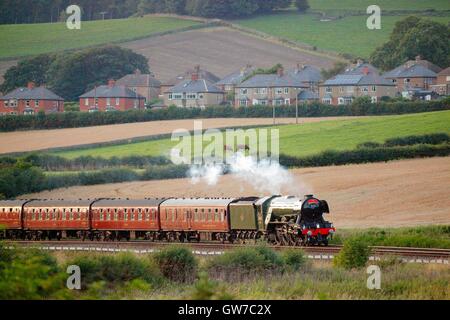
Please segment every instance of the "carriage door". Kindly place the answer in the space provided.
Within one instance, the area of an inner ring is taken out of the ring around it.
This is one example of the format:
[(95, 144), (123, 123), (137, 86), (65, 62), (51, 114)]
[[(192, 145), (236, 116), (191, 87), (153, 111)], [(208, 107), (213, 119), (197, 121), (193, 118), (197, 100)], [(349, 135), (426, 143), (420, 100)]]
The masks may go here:
[(193, 223), (192, 218), (193, 220), (193, 214), (192, 209), (188, 208), (186, 209), (187, 211), (186, 210), (187, 220), (187, 227), (190, 231), (192, 229), (192, 225)]

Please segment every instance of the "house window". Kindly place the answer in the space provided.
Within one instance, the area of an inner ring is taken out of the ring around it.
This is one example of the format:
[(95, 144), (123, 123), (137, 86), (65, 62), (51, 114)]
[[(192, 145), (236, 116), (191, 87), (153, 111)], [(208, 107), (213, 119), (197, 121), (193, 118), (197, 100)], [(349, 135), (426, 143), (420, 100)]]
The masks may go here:
[(344, 103), (344, 98), (340, 97), (338, 99), (338, 105), (343, 105)]
[(233, 87), (229, 85), (227, 85), (224, 87), (225, 91), (232, 91), (233, 89)]
[(99, 99), (97, 97), (95, 100), (95, 105), (98, 106)]
[(107, 98), (107, 106), (110, 106), (111, 104), (111, 99), (109, 98)]
[(171, 100), (173, 99), (173, 94), (171, 93), (168, 94), (168, 99)]
[(248, 94), (248, 89), (245, 88), (240, 90), (241, 94), (245, 95)]
[(410, 79), (406, 78), (404, 79), (404, 83), (409, 83), (410, 81)]
[(372, 86), (372, 92), (376, 92), (376, 86)]
[(332, 88), (330, 87), (326, 87), (325, 89), (326, 93), (331, 93), (332, 92)]
[(339, 92), (343, 93), (344, 91), (344, 87), (339, 87)]
[(377, 103), (377, 97), (376, 96), (372, 96), (371, 98), (371, 102), (373, 103)]
[(283, 89), (281, 88), (276, 88), (275, 90), (276, 94), (282, 94), (283, 93)]
[(9, 106), (9, 102), (7, 101), (4, 102), (6, 108), (7, 107)]
[(198, 99), (203, 99), (204, 98), (204, 94), (202, 93), (200, 93), (198, 97), (200, 98)]
[(362, 87), (362, 92), (368, 92), (369, 91), (368, 87), (364, 86), (366, 87)]
[(188, 93), (187, 95), (187, 99), (192, 99), (190, 100), (195, 99), (197, 98), (197, 95), (194, 93)]
[(89, 106), (89, 99), (87, 98), (85, 98), (85, 106)]
[(289, 94), (289, 88), (284, 88), (284, 92), (285, 94)]
[(116, 102), (115, 100), (116, 106), (118, 106), (120, 105), (120, 98), (116, 98)]
[(39, 100), (35, 100), (35, 106), (38, 107), (39, 107)]
[(324, 104), (329, 104), (330, 106), (332, 102), (330, 98), (323, 98), (322, 101)]
[(177, 94), (173, 94), (173, 99), (182, 99), (183, 98), (183, 94), (179, 93), (175, 93)]
[(266, 100), (259, 100), (258, 99), (257, 104), (260, 105), (264, 106), (268, 104), (268, 101)]
[(284, 103), (285, 101), (285, 105), (290, 105), (290, 99), (285, 99)]
[(29, 107), (30, 105), (30, 100), (26, 100), (26, 106)]
[(245, 108), (248, 104), (248, 100), (246, 99), (242, 99), (239, 101), (239, 105), (241, 106), (245, 106)]

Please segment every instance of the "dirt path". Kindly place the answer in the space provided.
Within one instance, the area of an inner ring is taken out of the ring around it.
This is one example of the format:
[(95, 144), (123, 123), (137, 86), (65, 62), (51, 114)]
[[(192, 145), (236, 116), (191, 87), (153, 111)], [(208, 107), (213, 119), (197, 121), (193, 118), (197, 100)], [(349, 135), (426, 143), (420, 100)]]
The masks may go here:
[[(175, 129), (183, 129), (193, 130), (193, 119), (189, 120), (173, 120), (111, 125), (81, 128), (23, 131), (0, 133), (0, 154), (31, 151), (62, 147), (106, 142), (155, 135), (172, 133)], [(273, 119), (261, 118), (236, 119), (232, 118), (218, 118), (214, 119), (203, 119), (203, 129), (212, 128), (219, 128), (239, 126), (267, 125), (273, 123)], [(300, 119), (300, 123), (315, 122), (339, 119), (345, 119), (350, 117), (304, 118)], [(276, 119), (276, 124), (291, 124), (295, 123), (295, 119), (289, 118)]]
[[(328, 200), (332, 211), (329, 218), (339, 227), (393, 227), (438, 224), (450, 224), (450, 157), (438, 158), (407, 160), (370, 164), (317, 168), (309, 168), (292, 170), (295, 186), (299, 186), (300, 194), (313, 193), (323, 199)], [(250, 185), (230, 176), (221, 177), (217, 186), (207, 186), (200, 184), (192, 185), (190, 179), (125, 183), (83, 187), (75, 187), (25, 196), (23, 198), (78, 198), (111, 197), (133, 198), (175, 196), (207, 196), (211, 197), (226, 196), (262, 195), (266, 193), (258, 192)], [(293, 187), (285, 187), (282, 193), (289, 194)]]

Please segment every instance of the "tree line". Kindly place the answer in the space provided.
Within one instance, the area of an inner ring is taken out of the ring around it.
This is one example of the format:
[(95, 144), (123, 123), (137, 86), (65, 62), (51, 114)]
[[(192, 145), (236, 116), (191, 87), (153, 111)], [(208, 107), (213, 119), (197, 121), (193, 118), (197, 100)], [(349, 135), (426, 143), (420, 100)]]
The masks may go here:
[(0, 24), (38, 23), (63, 21), (66, 17), (65, 9), (70, 5), (79, 5), (82, 10), (82, 17), (84, 21), (89, 20), (126, 18), (135, 15), (141, 15), (151, 13), (165, 13), (198, 16), (212, 18), (231, 18), (248, 16), (261, 13), (267, 13), (273, 10), (290, 7), (293, 3), (302, 11), (309, 7), (307, 0), (189, 0), (0, 0)]

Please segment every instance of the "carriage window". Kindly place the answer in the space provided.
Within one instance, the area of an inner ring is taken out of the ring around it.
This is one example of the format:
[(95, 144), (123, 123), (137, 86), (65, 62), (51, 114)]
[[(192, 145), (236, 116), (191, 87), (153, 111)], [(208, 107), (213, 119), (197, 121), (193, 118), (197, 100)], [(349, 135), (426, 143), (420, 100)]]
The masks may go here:
[(40, 209), (39, 216), (39, 220), (42, 220), (42, 212)]
[(219, 214), (218, 209), (215, 209), (215, 220), (214, 218), (215, 221), (219, 221)]
[(222, 208), (220, 216), (221, 217), (221, 221), (222, 223), (225, 219), (225, 213), (223, 209)]
[(128, 209), (126, 207), (124, 210), (124, 213), (127, 213), (128, 211)]
[(110, 221), (111, 219), (111, 215), (109, 212), (107, 215), (107, 220)]
[(50, 214), (48, 209), (47, 208), (46, 216), (46, 220), (50, 220)]
[(171, 214), (172, 222), (176, 221), (175, 220), (175, 215), (173, 211), (174, 210), (170, 210), (171, 212)]
[(150, 210), (148, 209), (144, 210), (146, 211), (146, 218), (145, 218), (148, 222), (150, 219)]
[(134, 221), (135, 219), (135, 217), (134, 210), (131, 211), (133, 211), (130, 216), (131, 217), (131, 221)]
[(124, 216), (124, 220), (128, 220), (128, 214), (126, 208), (125, 210), (124, 213), (125, 211)]
[(74, 212), (73, 214), (72, 210), (71, 208), (70, 216), (70, 220), (74, 220)]
[[(139, 214), (138, 214), (138, 219), (139, 221), (142, 221), (142, 213), (141, 212), (139, 212)], [(140, 210), (139, 210), (140, 211)]]
[(117, 221), (118, 219), (118, 215), (117, 210), (116, 208), (114, 216), (114, 220)]
[(104, 215), (103, 217), (103, 213), (100, 213), (99, 216), (100, 221), (103, 221)]

